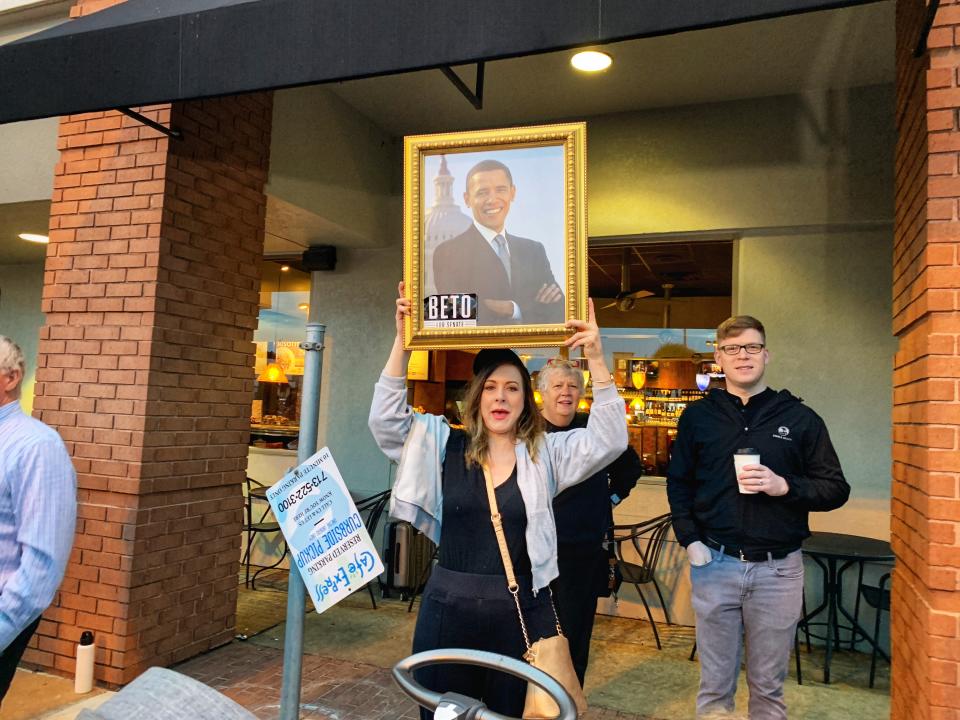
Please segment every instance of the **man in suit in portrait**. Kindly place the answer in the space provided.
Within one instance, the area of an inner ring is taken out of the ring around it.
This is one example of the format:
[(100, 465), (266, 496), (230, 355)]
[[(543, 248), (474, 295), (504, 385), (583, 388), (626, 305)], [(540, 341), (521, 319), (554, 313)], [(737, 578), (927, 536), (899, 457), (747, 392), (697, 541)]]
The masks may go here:
[(440, 244), (436, 249), (433, 259), (434, 280), (438, 293), (476, 293), (478, 297), (478, 325), (548, 324), (564, 322), (564, 296), (552, 273), (544, 247), (540, 242), (510, 234), (504, 225), (516, 192), (511, 173), (504, 163), (486, 159), (473, 167), (467, 175), (464, 202), (473, 214), (473, 224), (463, 233)]

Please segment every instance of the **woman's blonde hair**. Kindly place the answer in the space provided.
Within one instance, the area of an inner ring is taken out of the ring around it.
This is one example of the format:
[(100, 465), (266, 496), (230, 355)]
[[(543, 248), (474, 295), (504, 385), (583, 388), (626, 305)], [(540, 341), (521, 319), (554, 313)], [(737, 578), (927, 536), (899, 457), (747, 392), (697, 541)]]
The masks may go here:
[[(515, 364), (507, 362), (482, 368), (476, 373), (465, 388), (462, 418), (469, 443), (465, 456), (468, 468), (472, 465), (481, 465), (486, 458), (489, 446), (488, 434), (481, 415), (481, 399), (485, 383), (497, 368), (505, 365), (516, 367)], [(516, 438), (524, 443), (531, 458), (535, 462), (537, 458), (537, 445), (544, 431), (544, 422), (535, 402), (532, 383), (528, 372), (518, 367), (524, 396), (524, 408), (516, 425)]]

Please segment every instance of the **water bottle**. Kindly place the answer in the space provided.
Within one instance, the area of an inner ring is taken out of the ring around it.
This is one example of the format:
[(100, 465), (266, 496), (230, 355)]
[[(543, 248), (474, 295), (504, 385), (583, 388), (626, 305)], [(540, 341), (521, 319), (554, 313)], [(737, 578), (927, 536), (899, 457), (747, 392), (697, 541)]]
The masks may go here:
[(84, 631), (81, 636), (76, 653), (75, 686), (75, 694), (82, 694), (90, 692), (93, 687), (96, 648), (93, 633), (89, 631)]

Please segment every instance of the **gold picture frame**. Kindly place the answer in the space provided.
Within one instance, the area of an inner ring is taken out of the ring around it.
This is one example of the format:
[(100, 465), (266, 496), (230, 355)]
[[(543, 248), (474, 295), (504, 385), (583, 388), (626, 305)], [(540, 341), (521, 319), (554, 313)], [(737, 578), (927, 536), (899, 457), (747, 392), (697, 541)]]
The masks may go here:
[(410, 136), (404, 138), (404, 281), (413, 308), (405, 326), (405, 346), (409, 349), (469, 349), (481, 347), (548, 347), (561, 345), (569, 333), (564, 326), (566, 320), (587, 316), (586, 123), (571, 123)]

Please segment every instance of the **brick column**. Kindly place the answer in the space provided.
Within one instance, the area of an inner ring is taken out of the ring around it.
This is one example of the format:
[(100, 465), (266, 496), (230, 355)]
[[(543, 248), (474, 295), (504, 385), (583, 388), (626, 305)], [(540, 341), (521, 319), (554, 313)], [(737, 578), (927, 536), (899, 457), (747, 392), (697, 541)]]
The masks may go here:
[[(114, 111), (64, 117), (61, 121), (43, 298), (46, 322), (41, 331), (34, 412), (60, 431), (77, 466), (79, 514), (75, 549), (56, 603), (46, 614), (25, 661), (68, 674), (73, 671), (74, 646), (82, 630), (92, 629), (98, 636), (97, 679), (113, 684), (127, 683), (149, 665), (173, 663), (230, 640), (233, 635), (252, 382), (253, 333), (257, 320), (272, 102), (268, 93), (139, 109), (148, 117), (182, 130), (184, 140), (171, 140)], [(116, 3), (108, 0), (79, 3), (74, 14)]]
[(960, 376), (960, 308), (958, 304), (960, 225), (960, 173), (958, 169), (960, 89), (960, 5), (943, 1), (929, 39), (929, 53), (921, 58), (913, 58), (927, 6), (920, 0), (897, 1), (897, 104), (895, 109), (897, 122), (893, 329), (900, 341), (894, 369), (892, 539), (897, 561), (893, 584), (891, 635), (893, 654), (891, 717), (904, 720), (960, 720), (960, 642), (958, 638), (960, 557), (960, 496), (957, 489), (960, 476), (960, 396), (957, 389)]

